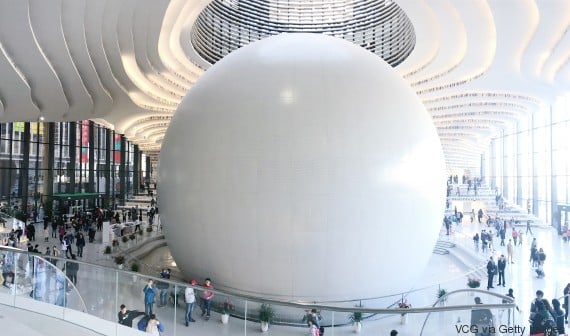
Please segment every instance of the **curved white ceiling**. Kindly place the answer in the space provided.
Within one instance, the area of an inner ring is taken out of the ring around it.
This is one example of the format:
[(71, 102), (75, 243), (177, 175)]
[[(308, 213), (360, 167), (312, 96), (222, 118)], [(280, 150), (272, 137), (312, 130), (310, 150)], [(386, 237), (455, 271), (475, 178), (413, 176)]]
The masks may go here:
[[(158, 150), (172, 114), (182, 97), (209, 65), (197, 55), (190, 43), (191, 29), (198, 15), (212, 1), (208, 0), (28, 0), (6, 1), (0, 1), (0, 121), (34, 121), (41, 116), (53, 121), (91, 119), (111, 125), (147, 150)], [(505, 1), (500, 0), (458, 1), (452, 0), (395, 0), (415, 25), (416, 45), (411, 55), (396, 68), (416, 90), (432, 115), (442, 141), (449, 168), (479, 169), (481, 152), (488, 147), (489, 141), (503, 129), (512, 127), (517, 120), (550, 104), (556, 96), (566, 93), (570, 87), (570, 2), (566, 0), (537, 1), (533, 0)]]

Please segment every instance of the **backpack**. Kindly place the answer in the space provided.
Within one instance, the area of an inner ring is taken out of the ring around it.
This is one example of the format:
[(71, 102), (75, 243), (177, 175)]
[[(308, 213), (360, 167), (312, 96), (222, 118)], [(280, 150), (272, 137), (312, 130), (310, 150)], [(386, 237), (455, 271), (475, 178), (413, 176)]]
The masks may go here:
[(146, 330), (149, 318), (146, 314), (145, 316), (142, 317), (137, 324), (137, 326), (138, 330), (147, 332), (146, 331)]

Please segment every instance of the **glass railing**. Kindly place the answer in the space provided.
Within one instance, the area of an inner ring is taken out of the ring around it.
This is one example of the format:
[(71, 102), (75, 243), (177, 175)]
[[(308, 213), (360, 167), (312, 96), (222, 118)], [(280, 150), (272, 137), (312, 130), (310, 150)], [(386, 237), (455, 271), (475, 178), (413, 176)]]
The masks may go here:
[[(327, 329), (327, 335), (334, 335), (335, 331), (343, 333), (359, 327), (368, 334), (387, 335), (391, 329), (405, 330), (405, 334), (416, 335), (456, 335), (473, 327), (473, 315), (482, 310), (488, 310), (491, 318), (487, 326), (493, 326), (499, 335), (499, 328), (525, 325), (518, 314), (513, 314), (514, 303), (507, 297), (486, 291), (465, 289), (448, 293), (439, 300), (434, 296), (436, 290), (430, 287), (426, 289), (430, 295), (426, 308), (417, 308), (420, 304), (407, 308), (399, 308), (395, 302), (399, 302), (402, 295), (367, 301), (354, 301), (331, 303), (298, 302), (270, 299), (223, 290), (213, 290), (214, 296), (209, 303), (210, 313), (200, 309), (203, 287), (157, 278), (123, 270), (91, 264), (69, 259), (49, 257), (1, 246), (2, 264), (2, 273), (6, 283), (0, 289), (0, 304), (33, 311), (79, 325), (106, 335), (137, 335), (136, 327), (146, 311), (154, 313), (164, 328), (162, 335), (186, 335), (190, 332), (200, 334), (257, 334), (261, 329), (261, 309), (270, 307), (263, 312), (270, 318), (270, 326), (274, 334), (306, 333), (304, 328), (308, 328), (304, 318), (313, 309), (318, 311), (320, 325)], [(193, 306), (191, 317), (186, 317), (185, 291), (189, 288), (195, 292), (196, 301)], [(153, 305), (145, 305), (143, 288), (153, 279)], [(123, 303), (131, 312), (126, 320), (127, 327), (119, 324), (117, 319), (119, 308)], [(480, 297), (484, 305), (475, 304), (474, 297)], [(417, 292), (417, 297), (426, 296)]]

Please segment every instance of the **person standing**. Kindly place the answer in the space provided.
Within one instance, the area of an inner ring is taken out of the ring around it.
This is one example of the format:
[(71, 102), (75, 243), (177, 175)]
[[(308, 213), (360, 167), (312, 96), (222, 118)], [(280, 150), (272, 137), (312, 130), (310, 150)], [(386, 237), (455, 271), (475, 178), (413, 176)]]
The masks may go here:
[(517, 244), (518, 234), (518, 232), (514, 226), (513, 225), (512, 232), (512, 238), (514, 242), (514, 246), (518, 245)]
[[(195, 321), (192, 317), (192, 312), (195, 301), (195, 294), (194, 289), (190, 287), (186, 287), (185, 292), (186, 311), (185, 316), (185, 324), (188, 328), (190, 322), (195, 322)], [(195, 279), (191, 279), (189, 283), (194, 286), (195, 285), (197, 285), (197, 281)]]
[(83, 253), (83, 250), (86, 244), (85, 241), (85, 237), (84, 239), (83, 233), (79, 233), (76, 240), (77, 254), (78, 257), (82, 257)]
[[(509, 288), (508, 293), (504, 295), (511, 298), (512, 298), (514, 303), (515, 298), (513, 292), (515, 291), (511, 288)], [(507, 309), (508, 313), (508, 318), (507, 323), (510, 323), (511, 314), (511, 310), (509, 309)], [(519, 313), (520, 311), (520, 310), (518, 306), (516, 306), (516, 309)], [(503, 303), (509, 303), (508, 301), (504, 300), (503, 299)]]
[[(489, 309), (483, 308), (481, 309), (473, 309), (471, 312), (471, 326), (475, 326), (480, 331), (475, 335), (481, 335), (481, 331), (490, 326), (494, 325), (493, 315)], [(480, 297), (475, 297), (474, 300), (476, 305), (480, 305), (483, 304)]]
[(561, 305), (558, 299), (552, 299), (553, 315), (556, 325), (556, 331), (557, 331), (559, 335), (566, 335), (565, 330), (565, 312), (561, 309)]
[(564, 312), (565, 310), (564, 317), (564, 323), (568, 323), (568, 312), (570, 301), (570, 283), (568, 283), (564, 289)]
[(497, 270), (497, 266), (494, 260), (493, 261), (493, 256), (491, 256), (487, 264), (488, 280), (488, 284), (487, 289), (494, 288), (493, 283), (493, 279), (495, 274)]
[(211, 291), (214, 287), (213, 286), (210, 278), (206, 278), (205, 280), (204, 287), (205, 289), (202, 294), (201, 299), (202, 316), (206, 316), (205, 317), (207, 321), (210, 317), (210, 314), (212, 298), (214, 297), (214, 293)]
[(153, 312), (154, 297), (156, 293), (156, 287), (153, 286), (153, 280), (149, 278), (147, 285), (143, 288), (144, 296), (145, 310), (145, 314), (148, 315), (152, 314)]
[[(169, 284), (165, 282), (161, 281), (157, 281), (156, 286), (159, 290), (159, 306), (157, 307), (162, 307), (166, 306), (167, 297), (169, 286)], [(170, 270), (165, 268), (163, 268), (160, 273), (161, 278), (164, 279), (170, 279)]]
[(62, 306), (60, 307), (65, 307), (66, 305), (66, 293), (67, 281), (63, 272), (61, 272), (57, 271), (56, 278), (56, 289), (57, 291), (55, 305)]
[(530, 232), (531, 235), (533, 235), (533, 233), (531, 229), (531, 225), (532, 221), (529, 219), (528, 221), (527, 219), (526, 234), (528, 234)]
[(513, 257), (514, 247), (511, 239), (509, 239), (509, 241), (507, 244), (507, 261), (511, 263), (512, 264), (514, 264)]
[(498, 260), (497, 264), (499, 280), (498, 278), (498, 286), (502, 286), (505, 287), (505, 277), (506, 259), (504, 255), (501, 255)]
[(75, 262), (76, 258), (75, 254), (71, 254), (71, 259), (74, 261), (66, 261), (65, 269), (67, 277), (69, 278), (72, 283), (76, 286), (77, 284), (77, 276), (79, 267), (79, 263)]
[[(56, 245), (53, 245), (51, 252), (51, 256), (56, 258), (60, 256), (60, 254), (59, 250), (58, 250)], [(55, 266), (57, 266), (57, 262), (58, 260), (54, 258), (53, 258), (49, 261)]]

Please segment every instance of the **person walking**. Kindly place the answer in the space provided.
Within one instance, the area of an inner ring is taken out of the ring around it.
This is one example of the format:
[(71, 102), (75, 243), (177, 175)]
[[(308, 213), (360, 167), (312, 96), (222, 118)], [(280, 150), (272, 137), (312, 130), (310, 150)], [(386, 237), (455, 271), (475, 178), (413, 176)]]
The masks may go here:
[(512, 264), (514, 264), (513, 257), (514, 250), (514, 246), (512, 241), (510, 238), (507, 244), (507, 262), (509, 262)]
[(524, 233), (528, 234), (530, 232), (531, 235), (533, 235), (533, 233), (531, 229), (531, 225), (532, 221), (529, 219), (528, 221), (527, 219), (526, 232)]
[[(185, 316), (185, 324), (188, 328), (190, 322), (195, 322), (195, 321), (192, 317), (192, 312), (195, 301), (195, 294), (194, 289), (190, 287), (186, 287), (185, 292), (186, 311)], [(197, 285), (197, 281), (195, 279), (191, 279), (189, 283), (194, 286)]]
[(83, 251), (86, 244), (85, 239), (83, 233), (79, 233), (76, 240), (77, 254), (78, 257), (82, 257), (83, 255)]

